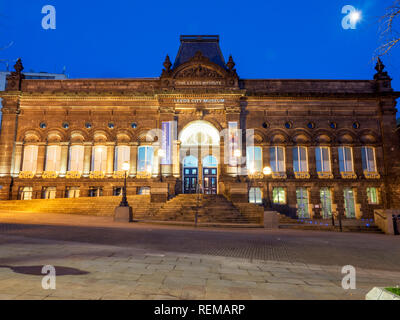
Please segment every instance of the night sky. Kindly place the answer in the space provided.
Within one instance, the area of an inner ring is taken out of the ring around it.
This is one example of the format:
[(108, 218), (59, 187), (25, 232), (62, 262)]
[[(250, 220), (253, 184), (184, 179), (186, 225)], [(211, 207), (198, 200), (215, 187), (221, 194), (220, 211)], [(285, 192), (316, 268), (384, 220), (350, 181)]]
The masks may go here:
[[(70, 78), (155, 77), (160, 75), (165, 55), (169, 54), (173, 62), (179, 46), (179, 34), (219, 34), (221, 46), (225, 59), (232, 53), (240, 78), (299, 78), (338, 79), (372, 79), (374, 71), (373, 52), (379, 46), (378, 21), (385, 8), (391, 4), (391, 0), (342, 0), (231, 1), (220, 0), (184, 1), (129, 1), (25, 0), (21, 1), (0, 0), (0, 47), (14, 41), (10, 48), (0, 51), (0, 59), (15, 59), (21, 56), (26, 71), (44, 71), (61, 73), (65, 65), (67, 74)], [(362, 11), (362, 19), (355, 30), (344, 30), (341, 25), (342, 16), (341, 9), (347, 3)], [(400, 47), (382, 59), (389, 73), (394, 78), (393, 87), (400, 91)], [(42, 7), (49, 4), (56, 8), (56, 30), (42, 30)], [(0, 64), (0, 70), (5, 70), (5, 64)]]

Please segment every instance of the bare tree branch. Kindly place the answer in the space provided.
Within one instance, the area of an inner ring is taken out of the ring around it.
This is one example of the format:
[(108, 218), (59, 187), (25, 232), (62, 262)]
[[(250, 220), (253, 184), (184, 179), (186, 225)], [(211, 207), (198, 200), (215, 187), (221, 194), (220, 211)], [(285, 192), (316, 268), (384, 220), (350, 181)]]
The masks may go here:
[(389, 53), (389, 51), (399, 44), (400, 40), (400, 35), (396, 29), (396, 23), (398, 23), (400, 19), (400, 0), (394, 0), (394, 4), (386, 9), (385, 13), (380, 19), (380, 24), (379, 31), (381, 40), (383, 43), (376, 51), (375, 58), (380, 57)]

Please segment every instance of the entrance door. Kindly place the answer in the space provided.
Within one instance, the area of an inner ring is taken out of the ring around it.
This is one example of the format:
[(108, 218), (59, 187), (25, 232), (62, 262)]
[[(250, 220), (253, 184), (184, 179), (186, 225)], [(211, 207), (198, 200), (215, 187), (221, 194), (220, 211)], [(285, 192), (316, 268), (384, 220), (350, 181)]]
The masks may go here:
[(217, 194), (217, 168), (209, 168), (205, 167), (204, 169), (203, 167), (203, 174), (204, 184), (203, 186), (204, 190), (204, 194)]
[(196, 193), (196, 190), (198, 178), (198, 168), (184, 168), (184, 193)]

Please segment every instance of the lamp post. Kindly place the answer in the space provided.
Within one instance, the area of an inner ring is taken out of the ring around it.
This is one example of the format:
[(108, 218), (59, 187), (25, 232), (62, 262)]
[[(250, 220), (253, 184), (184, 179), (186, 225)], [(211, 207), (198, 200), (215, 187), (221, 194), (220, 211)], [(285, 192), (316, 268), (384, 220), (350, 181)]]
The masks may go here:
[(124, 207), (128, 207), (129, 205), (127, 199), (127, 172), (129, 171), (130, 167), (130, 166), (129, 162), (125, 162), (122, 164), (122, 168), (124, 172), (124, 185), (123, 189), (122, 200), (119, 206)]
[(160, 181), (161, 183), (163, 179), (162, 178), (162, 168), (161, 159), (165, 157), (166, 154), (164, 148), (163, 150), (162, 148), (158, 150), (159, 166), (159, 173), (160, 177)]
[(127, 174), (130, 168), (130, 166), (129, 162), (125, 162), (122, 164), (122, 168), (124, 172), (124, 185), (123, 189), (122, 200), (119, 205), (119, 206), (115, 208), (114, 213), (114, 221), (121, 222), (132, 222), (133, 220), (133, 216), (132, 207), (129, 206), (127, 199)]
[(235, 149), (234, 152), (234, 157), (236, 158), (237, 166), (237, 182), (240, 182), (239, 173), (239, 160), (241, 156), (241, 151), (239, 149)]
[(266, 176), (267, 184), (267, 197), (265, 207), (267, 208), (271, 208), (270, 193), (269, 187), (269, 183), (268, 176), (272, 174), (272, 171), (270, 167), (267, 166), (263, 168), (263, 173), (265, 178)]

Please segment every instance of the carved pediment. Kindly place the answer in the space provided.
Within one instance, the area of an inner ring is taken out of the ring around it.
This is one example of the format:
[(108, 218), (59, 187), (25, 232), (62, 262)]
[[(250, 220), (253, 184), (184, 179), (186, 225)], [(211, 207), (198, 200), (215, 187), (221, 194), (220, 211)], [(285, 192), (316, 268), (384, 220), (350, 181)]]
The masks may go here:
[(201, 65), (196, 65), (198, 66), (188, 67), (179, 71), (175, 76), (175, 78), (204, 78), (221, 79), (224, 77), (223, 76), (214, 70), (211, 69)]

